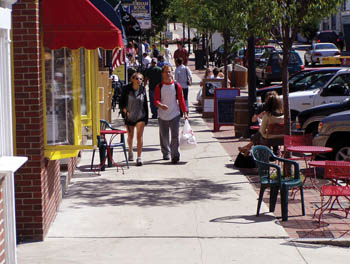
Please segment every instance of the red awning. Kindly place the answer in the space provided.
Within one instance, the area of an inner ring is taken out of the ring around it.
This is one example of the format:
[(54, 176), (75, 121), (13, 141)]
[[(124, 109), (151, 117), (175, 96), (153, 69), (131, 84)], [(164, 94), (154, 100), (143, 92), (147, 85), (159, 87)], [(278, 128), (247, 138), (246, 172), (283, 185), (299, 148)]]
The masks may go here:
[(99, 47), (106, 49), (113, 49), (117, 47), (124, 47), (121, 31), (111, 22), (88, 0), (62, 0), (58, 1), (48, 0), (42, 0), (42, 15), (44, 38), (44, 46), (53, 49), (58, 49), (65, 47), (72, 49), (77, 49), (83, 47), (87, 49), (95, 49)]

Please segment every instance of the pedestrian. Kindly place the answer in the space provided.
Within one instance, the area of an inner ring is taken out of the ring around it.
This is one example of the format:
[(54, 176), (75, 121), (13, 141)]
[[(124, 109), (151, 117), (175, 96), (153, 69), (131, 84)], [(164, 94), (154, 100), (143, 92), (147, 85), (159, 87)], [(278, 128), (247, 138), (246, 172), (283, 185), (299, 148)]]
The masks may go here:
[(144, 52), (149, 53), (150, 51), (150, 46), (146, 39), (143, 39), (143, 45), (145, 50), (144, 51)]
[(127, 46), (126, 51), (127, 54), (131, 54), (135, 59), (136, 55), (136, 50), (134, 46), (133, 42), (129, 41), (131, 42), (128, 42)]
[[(162, 69), (162, 82), (155, 87), (155, 104), (158, 108), (159, 133), (160, 139), (161, 150), (164, 160), (169, 160), (171, 156), (172, 164), (176, 164), (180, 160), (179, 145), (179, 131), (181, 110), (185, 119), (188, 119), (187, 110), (181, 86), (179, 83), (174, 82), (173, 75), (173, 68), (166, 64)], [(171, 142), (170, 140), (169, 129), (171, 133)]]
[(152, 47), (152, 54), (153, 58), (159, 58), (157, 57), (161, 54), (160, 53), (155, 44), (153, 44)]
[(177, 66), (175, 70), (175, 79), (181, 86), (183, 90), (184, 98), (186, 103), (187, 109), (189, 109), (188, 100), (188, 96), (189, 88), (192, 83), (192, 74), (190, 70), (187, 66), (183, 65), (183, 59), (180, 57), (176, 59), (176, 62)]
[(143, 74), (136, 72), (131, 77), (131, 82), (122, 88), (123, 89), (119, 104), (119, 107), (123, 116), (128, 133), (127, 143), (128, 143), (129, 154), (128, 157), (129, 161), (133, 161), (133, 145), (134, 131), (136, 126), (137, 150), (137, 155), (136, 166), (142, 166), (142, 162), (141, 158), (143, 143), (143, 134), (145, 125), (147, 125), (148, 121), (148, 108), (146, 92), (144, 86), (142, 85), (143, 79)]
[(165, 44), (165, 48), (164, 52), (165, 56), (165, 60), (169, 65), (173, 65), (171, 63), (171, 59), (173, 58), (172, 54), (169, 48), (169, 45), (167, 44)]
[(158, 117), (158, 113), (157, 108), (154, 103), (154, 94), (155, 88), (157, 84), (161, 83), (162, 77), (162, 70), (161, 68), (157, 66), (157, 59), (153, 58), (151, 62), (151, 66), (146, 70), (145, 75), (145, 86), (146, 86), (148, 82), (149, 86), (149, 98), (151, 111), (152, 115), (152, 119), (156, 119)]
[(173, 59), (174, 57), (175, 64), (176, 66), (176, 59), (180, 57), (183, 59), (183, 63), (186, 67), (188, 63), (188, 59), (189, 55), (188, 52), (183, 46), (181, 41), (178, 41), (177, 44), (177, 49), (174, 53)]
[(150, 56), (149, 57), (148, 53), (143, 53), (142, 64), (142, 71), (145, 72), (150, 65), (151, 64), (151, 60), (152, 60)]
[(170, 64), (166, 62), (163, 55), (159, 55), (158, 57), (158, 61), (157, 66), (161, 68), (166, 65), (170, 65)]

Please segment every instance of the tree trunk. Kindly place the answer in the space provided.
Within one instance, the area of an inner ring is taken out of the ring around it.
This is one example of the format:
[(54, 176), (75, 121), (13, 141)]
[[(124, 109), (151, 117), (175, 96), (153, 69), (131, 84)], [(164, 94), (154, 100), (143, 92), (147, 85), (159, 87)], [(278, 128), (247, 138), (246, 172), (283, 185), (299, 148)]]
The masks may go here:
[(285, 40), (283, 42), (283, 51), (282, 72), (282, 84), (283, 104), (284, 116), (285, 130), (285, 134), (287, 135), (291, 135), (291, 118), (290, 113), (289, 100), (288, 95), (289, 97), (288, 73), (288, 69), (289, 51), (291, 47), (290, 42), (291, 41)]
[(227, 76), (227, 51), (229, 38), (229, 34), (226, 33), (228, 32), (224, 32), (223, 34), (224, 40), (224, 51), (223, 55), (224, 65), (224, 87), (222, 88), (226, 88), (228, 87)]
[(207, 70), (209, 67), (209, 41), (208, 34), (207, 31), (205, 35), (206, 37), (206, 44), (205, 48), (206, 54), (206, 66)]
[(255, 51), (255, 37), (251, 35), (248, 39), (248, 52), (247, 50), (248, 56), (248, 100), (249, 114), (250, 118), (249, 125), (251, 125), (251, 118), (253, 117), (254, 113), (253, 109), (253, 105), (256, 101), (256, 72)]

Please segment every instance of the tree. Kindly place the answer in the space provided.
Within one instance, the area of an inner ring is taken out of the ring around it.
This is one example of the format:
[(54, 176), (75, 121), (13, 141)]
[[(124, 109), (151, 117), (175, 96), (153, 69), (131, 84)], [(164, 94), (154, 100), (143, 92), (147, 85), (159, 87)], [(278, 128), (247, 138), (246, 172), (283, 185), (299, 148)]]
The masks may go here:
[(288, 68), (289, 54), (292, 48), (293, 42), (295, 41), (297, 34), (303, 26), (319, 18), (327, 17), (334, 12), (342, 1), (340, 0), (272, 0), (274, 6), (270, 13), (275, 25), (279, 25), (278, 36), (275, 31), (273, 32), (276, 38), (280, 37), (282, 41), (283, 58), (282, 65), (282, 89), (283, 97), (284, 117), (286, 128), (285, 134), (291, 135), (291, 116), (288, 97), (289, 92), (288, 79)]

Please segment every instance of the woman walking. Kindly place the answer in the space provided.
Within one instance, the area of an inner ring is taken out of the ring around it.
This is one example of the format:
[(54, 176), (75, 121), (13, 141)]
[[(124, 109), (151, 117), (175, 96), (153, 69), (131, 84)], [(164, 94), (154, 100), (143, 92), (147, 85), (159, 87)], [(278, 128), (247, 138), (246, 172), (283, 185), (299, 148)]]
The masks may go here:
[(133, 161), (133, 145), (134, 131), (136, 126), (137, 150), (137, 155), (136, 166), (142, 166), (142, 162), (141, 158), (143, 143), (143, 133), (145, 125), (147, 125), (148, 121), (148, 108), (146, 92), (144, 86), (142, 85), (143, 79), (143, 74), (136, 72), (131, 77), (131, 83), (123, 87), (123, 91), (121, 97), (119, 106), (122, 112), (122, 113), (128, 133), (128, 137), (127, 141), (129, 149), (129, 161)]

